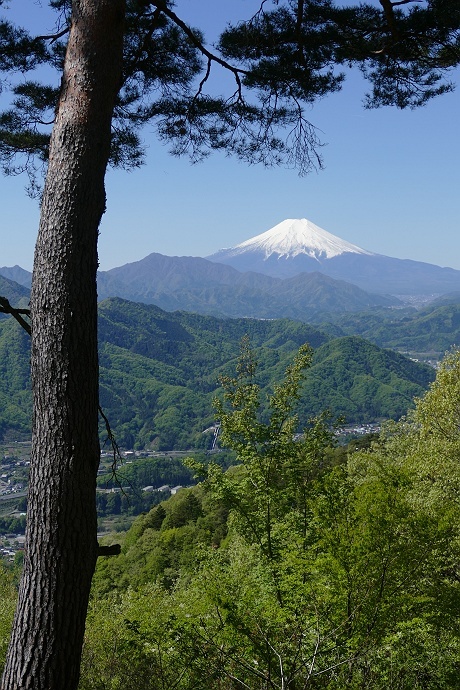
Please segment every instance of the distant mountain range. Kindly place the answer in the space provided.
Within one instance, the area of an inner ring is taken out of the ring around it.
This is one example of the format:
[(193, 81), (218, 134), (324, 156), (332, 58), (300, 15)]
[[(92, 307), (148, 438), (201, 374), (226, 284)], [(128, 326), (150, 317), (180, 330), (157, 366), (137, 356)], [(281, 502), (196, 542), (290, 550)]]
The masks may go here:
[[(352, 284), (332, 279), (320, 273), (301, 274), (285, 280), (251, 272), (241, 273), (232, 267), (195, 257), (170, 257), (154, 253), (141, 260), (97, 274), (99, 301), (112, 297), (120, 297), (131, 301), (156, 305), (168, 311), (182, 310), (218, 316), (259, 318), (291, 318), (304, 321), (315, 320), (328, 313), (356, 312), (379, 306), (397, 306), (402, 303), (395, 297), (368, 293)], [(23, 285), (30, 285), (31, 273), (15, 269), (0, 268), (0, 275), (15, 276), (21, 280)]]
[(168, 257), (158, 254), (151, 254), (143, 260), (101, 273), (98, 277), (98, 291), (100, 299), (117, 296), (134, 301), (156, 305), (169, 311), (183, 310), (220, 316), (266, 318), (279, 318), (286, 317), (307, 321), (317, 317), (320, 313), (359, 311), (376, 306), (395, 306), (401, 303), (394, 297), (370, 294), (351, 284), (335, 280), (320, 273), (300, 274), (284, 280), (253, 272), (242, 273), (231, 267), (194, 257)]
[[(266, 232), (229, 249), (223, 249), (206, 259), (197, 257), (171, 257), (153, 253), (143, 259), (98, 274), (99, 300), (115, 297), (158, 306), (168, 311), (183, 310), (219, 316), (265, 318), (287, 317), (305, 321), (326, 319), (328, 314), (360, 312), (379, 307), (401, 307), (404, 296), (437, 295), (460, 292), (460, 271), (421, 262), (391, 258), (362, 249), (331, 234), (305, 219), (287, 219)], [(26, 287), (30, 286), (31, 274), (19, 267), (0, 267), (0, 275)]]
[[(211, 399), (216, 394), (218, 374), (233, 372), (242, 335), (250, 333), (260, 364), (260, 383), (265, 390), (281, 378), (284, 367), (301, 343), (308, 341), (315, 347), (314, 363), (308, 374), (300, 407), (302, 420), (326, 408), (350, 421), (369, 421), (402, 415), (434, 377), (434, 371), (380, 347), (420, 352), (441, 351), (460, 341), (460, 306), (454, 304), (460, 297), (460, 271), (371, 254), (304, 221), (289, 221), (237, 247), (217, 253), (222, 263), (195, 257), (170, 257), (157, 254), (98, 274), (99, 308), (100, 386), (102, 404), (122, 445), (160, 448), (207, 447), (208, 440), (202, 431), (213, 422)], [(30, 434), (29, 339), (12, 318), (0, 321), (0, 439), (20, 438)], [(14, 304), (27, 304), (32, 274), (17, 266), (0, 268), (0, 292)], [(368, 284), (385, 286), (386, 293), (414, 295), (434, 292), (446, 295), (422, 312), (406, 306), (394, 296), (369, 292), (356, 285), (367, 274)], [(256, 267), (284, 269), (285, 278), (251, 270)], [(348, 281), (342, 279), (346, 268), (355, 267)], [(300, 322), (325, 322), (319, 329)], [(242, 262), (242, 273), (231, 262)], [(342, 271), (341, 280), (329, 273)]]
[(428, 263), (392, 258), (362, 249), (335, 236), (303, 218), (285, 220), (269, 230), (229, 249), (223, 249), (207, 257), (209, 260), (233, 266), (240, 271), (254, 271), (276, 277), (286, 278), (304, 272), (318, 271), (334, 279), (349, 282), (369, 292), (397, 295), (409, 295), (452, 292), (460, 290), (460, 271), (449, 268), (442, 268)]
[(12, 281), (27, 288), (31, 287), (32, 275), (33, 274), (17, 265), (13, 267), (0, 267), (0, 275), (7, 279)]
[(29, 301), (30, 290), (29, 288), (2, 275), (2, 269), (0, 269), (0, 296), (3, 296), (7, 298), (13, 306), (23, 306)]

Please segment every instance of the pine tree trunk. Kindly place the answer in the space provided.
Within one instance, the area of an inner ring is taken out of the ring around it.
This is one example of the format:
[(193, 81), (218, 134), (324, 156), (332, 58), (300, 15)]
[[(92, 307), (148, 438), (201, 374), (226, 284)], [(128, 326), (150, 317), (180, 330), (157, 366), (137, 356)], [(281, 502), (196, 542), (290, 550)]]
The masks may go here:
[(25, 561), (13, 631), (1, 686), (2, 690), (72, 690), (77, 687), (86, 613), (92, 576), (97, 558), (95, 484), (99, 459), (98, 411), (97, 305), (96, 284), (98, 227), (105, 207), (104, 177), (109, 153), (111, 121), (115, 97), (121, 81), (124, 0), (75, 0), (60, 96), (51, 142), (49, 166), (45, 187), (35, 254), (31, 303), (32, 319), (32, 372), (34, 413)]

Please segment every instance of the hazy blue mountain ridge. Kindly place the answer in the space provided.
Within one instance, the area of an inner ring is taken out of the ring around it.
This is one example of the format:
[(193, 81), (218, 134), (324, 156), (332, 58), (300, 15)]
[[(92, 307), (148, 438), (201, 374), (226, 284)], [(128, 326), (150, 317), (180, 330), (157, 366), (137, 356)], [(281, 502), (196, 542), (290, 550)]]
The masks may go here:
[(400, 304), (399, 300), (388, 296), (372, 295), (353, 285), (332, 279), (319, 273), (303, 274), (284, 280), (253, 272), (242, 273), (228, 266), (221, 265), (196, 257), (168, 257), (158, 254), (152, 254), (140, 261), (100, 273), (98, 277), (98, 291), (100, 299), (116, 296), (133, 301), (157, 305), (169, 311), (178, 309), (221, 316), (262, 318), (278, 318), (287, 317), (307, 321), (322, 312), (360, 311), (374, 306), (392, 306)]
[[(252, 272), (241, 273), (234, 268), (196, 257), (169, 257), (154, 253), (139, 261), (98, 273), (98, 293), (100, 301), (112, 297), (119, 297), (130, 301), (156, 305), (168, 311), (182, 310), (220, 316), (260, 318), (291, 318), (306, 321), (317, 318), (323, 313), (360, 311), (378, 306), (396, 306), (401, 304), (397, 298), (383, 295), (371, 294), (349, 283), (336, 280), (317, 272), (293, 276), (286, 280)], [(22, 279), (30, 285), (30, 274)]]
[(276, 277), (286, 278), (304, 272), (318, 271), (336, 280), (343, 280), (358, 286), (367, 291), (395, 295), (410, 295), (451, 292), (460, 290), (460, 271), (408, 259), (398, 259), (374, 253), (352, 244), (304, 219), (287, 219), (265, 232), (227, 249), (223, 249), (206, 258), (232, 266), (241, 271), (255, 271)]
[(31, 288), (32, 277), (32, 273), (24, 269), (17, 265), (13, 267), (0, 267), (0, 275), (27, 288)]
[(0, 268), (0, 295), (6, 297), (12, 306), (19, 306), (24, 307), (28, 304), (30, 296), (30, 291), (28, 288), (12, 279), (2, 276)]

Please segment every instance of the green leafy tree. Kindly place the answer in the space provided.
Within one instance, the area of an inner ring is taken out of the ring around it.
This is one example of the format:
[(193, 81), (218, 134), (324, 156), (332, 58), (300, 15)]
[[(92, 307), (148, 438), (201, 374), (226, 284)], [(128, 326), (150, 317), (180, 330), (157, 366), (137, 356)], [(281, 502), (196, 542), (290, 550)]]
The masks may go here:
[(17, 592), (15, 587), (13, 574), (5, 570), (4, 566), (0, 566), (0, 667), (3, 668), (6, 655), (14, 612), (16, 606)]
[[(328, 446), (331, 434), (320, 419), (297, 441), (283, 431), (295, 421), (294, 408), (310, 353), (305, 347), (271, 397), (272, 419), (261, 420), (254, 357), (245, 342), (236, 378), (224, 377), (227, 399), (218, 405), (227, 444), (235, 444), (241, 464), (224, 473), (215, 466), (189, 462), (208, 477), (204, 483), (163, 503), (165, 517), (157, 524), (156, 510), (139, 518), (128, 533), (121, 556), (98, 567), (85, 644), (82, 687), (136, 687), (140, 690), (174, 686), (181, 690), (204, 687), (214, 690), (286, 688), (401, 690), (455, 690), (458, 686), (460, 641), (458, 618), (460, 608), (458, 482), (452, 471), (457, 445), (446, 447), (446, 442), (456, 444), (460, 363), (458, 352), (447, 357), (435, 382), (408, 419), (388, 427), (380, 437), (336, 464)], [(195, 517), (180, 526), (167, 525), (167, 517), (181, 516), (186, 505), (195, 505)], [(227, 527), (216, 542), (212, 530), (224, 505), (229, 512)]]
[[(238, 483), (223, 472), (221, 467), (213, 463), (201, 467), (213, 487), (237, 513), (250, 539), (258, 544), (270, 560), (276, 559), (277, 548), (272, 526), (292, 498), (292, 494), (302, 482), (302, 473), (309, 461), (305, 456), (306, 443), (297, 443), (294, 436), (298, 430), (298, 420), (293, 410), (300, 396), (300, 387), (306, 368), (311, 365), (312, 351), (308, 345), (301, 347), (293, 364), (287, 368), (284, 382), (276, 387), (268, 402), (269, 423), (260, 420), (260, 386), (255, 382), (256, 363), (248, 338), (243, 338), (236, 378), (222, 377), (221, 381), (224, 391), (224, 401), (215, 399), (216, 414), (221, 424), (221, 444), (234, 450), (241, 467)], [(309, 431), (307, 436), (309, 444), (313, 434)], [(231, 409), (227, 411), (225, 402)], [(319, 430), (316, 424), (314, 431)]]
[(222, 667), (224, 673), (251, 687), (256, 678), (261, 678), (266, 687), (297, 687), (297, 683), (307, 682), (313, 672), (316, 642), (322, 645), (324, 640), (317, 640), (318, 611), (310, 596), (312, 584), (307, 568), (312, 536), (311, 494), (314, 482), (326, 460), (326, 449), (333, 441), (324, 418), (314, 419), (301, 436), (297, 435), (299, 421), (294, 411), (301, 394), (301, 385), (312, 358), (312, 349), (307, 345), (302, 346), (292, 365), (288, 367), (283, 382), (276, 386), (268, 401), (269, 421), (260, 420), (260, 389), (255, 379), (256, 363), (247, 338), (243, 342), (236, 378), (223, 377), (224, 401), (216, 400), (215, 405), (222, 429), (221, 442), (236, 452), (240, 467), (225, 474), (216, 464), (205, 465), (190, 461), (190, 465), (206, 476), (206, 484), (214, 496), (231, 510), (230, 524), (234, 535), (226, 554), (210, 560), (203, 574), (208, 601), (213, 602), (223, 620), (222, 637), (218, 635), (219, 621), (202, 625), (199, 634), (208, 644), (218, 637), (228, 651)]

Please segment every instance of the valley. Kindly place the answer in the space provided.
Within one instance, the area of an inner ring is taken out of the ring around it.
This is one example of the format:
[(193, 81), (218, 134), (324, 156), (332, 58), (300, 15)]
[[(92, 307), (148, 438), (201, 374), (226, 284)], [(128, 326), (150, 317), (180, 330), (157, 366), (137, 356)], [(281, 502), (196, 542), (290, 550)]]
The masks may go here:
[[(214, 399), (223, 397), (219, 380), (235, 370), (242, 339), (248, 335), (258, 366), (255, 380), (262, 392), (262, 415), (268, 414), (265, 402), (300, 346), (307, 341), (315, 350), (297, 405), (299, 421), (295, 433), (300, 434), (311, 418), (328, 409), (329, 421), (342, 420), (334, 436), (341, 446), (366, 434), (375, 436), (384, 420), (400, 418), (427, 389), (444, 354), (460, 340), (460, 293), (437, 294), (377, 294), (322, 272), (328, 261), (343, 254), (381, 259), (308, 223), (287, 222), (267, 233), (266, 241), (249, 241), (224, 256), (250, 260), (247, 253), (263, 246), (268, 258), (283, 250), (284, 275), (290, 260), (296, 258), (289, 277), (252, 272), (241, 273), (233, 267), (194, 257), (165, 257), (154, 253), (143, 260), (99, 275), (99, 326), (100, 400), (120, 449), (116, 473), (103, 422), (100, 427), (102, 449), (97, 492), (100, 534), (128, 529), (137, 514), (151, 509), (181, 488), (194, 483), (193, 475), (180, 461), (189, 454), (198, 459), (215, 458), (225, 468), (235, 460), (215, 433)], [(0, 317), (0, 434), (3, 480), (0, 490), (0, 518), (4, 556), (11, 560), (22, 549), (31, 411), (29, 368), (29, 338), (13, 319)], [(27, 306), (31, 275), (17, 267), (0, 269), (0, 290), (14, 305)], [(304, 248), (306, 229), (314, 233), (313, 247)], [(312, 273), (297, 273), (308, 265), (300, 259), (308, 253)], [(212, 260), (225, 257), (220, 253)]]

